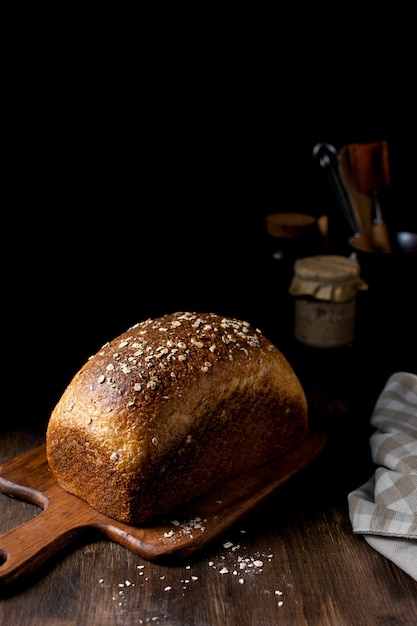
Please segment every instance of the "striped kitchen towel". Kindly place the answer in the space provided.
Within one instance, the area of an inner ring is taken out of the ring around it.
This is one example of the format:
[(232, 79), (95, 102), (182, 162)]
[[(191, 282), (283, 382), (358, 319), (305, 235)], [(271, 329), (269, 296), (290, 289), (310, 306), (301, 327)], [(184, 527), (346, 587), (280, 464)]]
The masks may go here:
[(377, 401), (371, 417), (371, 423), (375, 430), (370, 438), (371, 456), (377, 467), (375, 473), (370, 480), (360, 487), (348, 494), (349, 515), (354, 533), (362, 534), (369, 545), (389, 559), (417, 581), (417, 375), (406, 372), (397, 372), (390, 376)]

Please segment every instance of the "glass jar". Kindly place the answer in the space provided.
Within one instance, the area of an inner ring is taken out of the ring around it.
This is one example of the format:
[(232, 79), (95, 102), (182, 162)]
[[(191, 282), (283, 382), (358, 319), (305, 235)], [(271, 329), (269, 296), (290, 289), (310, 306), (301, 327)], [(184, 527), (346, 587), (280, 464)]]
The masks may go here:
[(367, 289), (367, 286), (360, 277), (360, 267), (358, 263), (346, 257), (335, 255), (320, 255), (298, 259), (294, 265), (294, 275), (290, 284), (289, 293), (295, 298), (294, 307), (294, 335), (297, 340), (309, 346), (320, 348), (337, 348), (351, 344), (354, 337), (356, 306), (356, 295), (358, 290)]

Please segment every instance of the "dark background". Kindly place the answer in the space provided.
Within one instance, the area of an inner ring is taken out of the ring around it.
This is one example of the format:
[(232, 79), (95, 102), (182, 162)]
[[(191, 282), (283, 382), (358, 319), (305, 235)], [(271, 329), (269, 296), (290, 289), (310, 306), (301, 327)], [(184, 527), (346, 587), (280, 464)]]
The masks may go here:
[(316, 142), (330, 142), (338, 148), (347, 143), (389, 140), (392, 185), (385, 199), (386, 219), (394, 229), (417, 231), (415, 134), (416, 3), (349, 2), (327, 5), (293, 3), (288, 9), (219, 8), (155, 9), (155, 15), (108, 13), (18, 16), (11, 24), (3, 93), (7, 111), (2, 123), (8, 134), (3, 205), (3, 294), (5, 393), (11, 400), (1, 424), (42, 424), (72, 376), (95, 350), (136, 321), (177, 310), (206, 310), (243, 317), (269, 332), (280, 327), (280, 285), (271, 268), (265, 219), (269, 213), (294, 211), (329, 216), (331, 233), (343, 254), (347, 234), (340, 211), (311, 154)]

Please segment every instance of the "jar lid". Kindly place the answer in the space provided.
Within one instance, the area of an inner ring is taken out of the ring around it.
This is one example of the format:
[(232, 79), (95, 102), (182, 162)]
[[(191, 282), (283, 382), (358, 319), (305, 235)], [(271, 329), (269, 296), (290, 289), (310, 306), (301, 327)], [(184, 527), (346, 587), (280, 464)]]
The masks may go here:
[(294, 265), (294, 273), (301, 278), (308, 280), (315, 280), (327, 282), (351, 280), (357, 278), (360, 274), (360, 267), (357, 262), (347, 257), (336, 255), (319, 255), (297, 259)]
[(289, 289), (290, 294), (295, 296), (304, 295), (309, 295), (318, 299), (336, 301), (345, 301), (353, 297), (357, 290), (365, 290), (367, 286), (360, 277), (360, 266), (356, 261), (339, 255), (319, 255), (297, 259), (294, 265), (294, 276)]
[(266, 221), (268, 234), (274, 237), (295, 240), (303, 239), (311, 233), (316, 232), (317, 226), (317, 221), (315, 217), (309, 214), (295, 213), (274, 213), (267, 215)]

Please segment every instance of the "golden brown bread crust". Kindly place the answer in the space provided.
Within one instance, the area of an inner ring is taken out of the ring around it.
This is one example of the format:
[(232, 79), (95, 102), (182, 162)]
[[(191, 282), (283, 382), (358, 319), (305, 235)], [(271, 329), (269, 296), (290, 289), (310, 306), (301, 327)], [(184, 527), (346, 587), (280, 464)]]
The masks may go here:
[(282, 454), (300, 442), (307, 430), (307, 403), (301, 384), (285, 357), (265, 336), (246, 322), (209, 313), (178, 312), (139, 323), (108, 343), (83, 366), (70, 383), (51, 414), (46, 433), (47, 458), (52, 471), (60, 485), (112, 518), (132, 524), (141, 524), (205, 493), (215, 485)]

